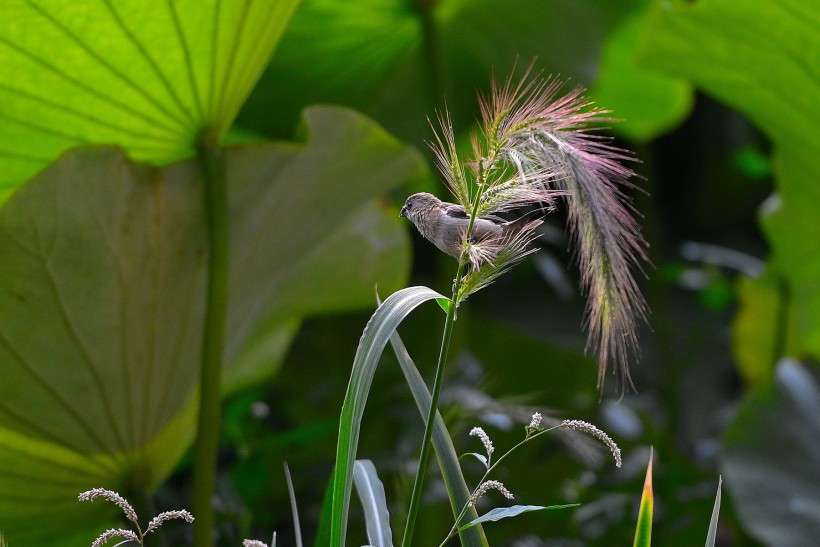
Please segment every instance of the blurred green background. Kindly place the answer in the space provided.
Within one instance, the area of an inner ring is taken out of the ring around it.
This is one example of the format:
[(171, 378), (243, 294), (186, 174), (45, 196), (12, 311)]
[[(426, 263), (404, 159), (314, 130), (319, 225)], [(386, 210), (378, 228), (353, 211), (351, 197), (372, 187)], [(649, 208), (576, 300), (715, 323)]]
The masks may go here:
[[(616, 145), (635, 151), (640, 178), (632, 194), (653, 263), (640, 281), (652, 312), (631, 370), (637, 393), (595, 390), (596, 362), (585, 354), (584, 307), (561, 212), (548, 219), (537, 253), (459, 310), (441, 409), (460, 452), (478, 451), (471, 427), (483, 426), (500, 450), (514, 445), (535, 409), (555, 419), (585, 419), (607, 431), (624, 450), (624, 468), (615, 470), (602, 447), (576, 445), (559, 436), (528, 446), (505, 464), (497, 477), (525, 504), (581, 503), (578, 509), (531, 514), (485, 526), (490, 544), (524, 546), (630, 545), (650, 446), (655, 447), (656, 545), (687, 546), (704, 542), (719, 474), (725, 481), (718, 545), (812, 545), (820, 537), (820, 5), (793, 0), (302, 0), (278, 12), (238, 8), (237, 39), (222, 65), (216, 55), (211, 108), (188, 108), (185, 91), (177, 99), (181, 130), (166, 135), (188, 135), (187, 141), (165, 138), (150, 120), (173, 120), (178, 107), (163, 102), (115, 94), (122, 82), (140, 83), (140, 67), (113, 46), (108, 94), (156, 116), (145, 116), (147, 145), (123, 117), (122, 128), (88, 129), (71, 117), (83, 110), (92, 72), (70, 55), (61, 61), (68, 75), (34, 110), (11, 88), (33, 66), (60, 54), (8, 23), (0, 32), (9, 107), (0, 116), (5, 251), (43, 242), (16, 244), (28, 211), (66, 210), (48, 189), (61, 178), (79, 177), (95, 186), (96, 174), (75, 173), (83, 161), (69, 154), (27, 183), (59, 153), (82, 143), (120, 144), (130, 157), (158, 166), (184, 162), (132, 177), (187, 185), (185, 161), (193, 152), (190, 135), (208, 124), (228, 130), (226, 140), (241, 197), (231, 250), (253, 247), (234, 268), (241, 304), (229, 315), (238, 326), (230, 351), (217, 494), (220, 545), (238, 545), (243, 537), (268, 539), (275, 530), (280, 545), (294, 544), (283, 462), (289, 462), (307, 543), (312, 543), (336, 449), (338, 417), (359, 335), (375, 305), (375, 286), (383, 297), (402, 285), (427, 285), (447, 295), (455, 272), (455, 262), (422, 239), (397, 213), (406, 196), (419, 190), (447, 194), (431, 164), (429, 120), (446, 107), (463, 141), (478, 116), (476, 95), (531, 64), (543, 74), (587, 87), (591, 98), (619, 119), (608, 131)], [(179, 383), (179, 403), (134, 443), (62, 439), (32, 418), (8, 393), (0, 414), (0, 530), (15, 538), (36, 538), (51, 496), (19, 494), (34, 475), (48, 487), (53, 463), (16, 472), (23, 459), (53, 443), (95, 461), (109, 457), (117, 472), (99, 475), (133, 496), (140, 514), (190, 506), (190, 423), (188, 402), (194, 380)], [(358, 456), (373, 460), (387, 489), (391, 515), (400, 530), (423, 426), (392, 356), (385, 355), (368, 402)], [(125, 1), (119, 14), (134, 43), (153, 44), (158, 86), (179, 91), (173, 63), (197, 58), (165, 47), (160, 18)], [(432, 379), (443, 314), (431, 303), (415, 312), (399, 329), (418, 367)], [(445, 489), (432, 471), (417, 528), (417, 545), (437, 545), (451, 525)], [(47, 27), (86, 54), (101, 46), (77, 30), (87, 29), (81, 11), (55, 10)], [(22, 259), (8, 259), (0, 272), (3, 298), (13, 299), (23, 269)], [(0, 365), (14, 379), (18, 330), (2, 330)], [(87, 545), (101, 520), (71, 521), (65, 545)], [(196, 2), (176, 8), (189, 39), (201, 32)], [(37, 4), (10, 4), (9, 16), (47, 21)], [(110, 162), (110, 186), (120, 188), (121, 159), (88, 158), (89, 165)], [(351, 543), (366, 541), (355, 496), (350, 527)], [(30, 97), (49, 82), (34, 71), (21, 83)], [(167, 544), (185, 544), (189, 531), (169, 527)], [(0, 310), (11, 325), (21, 315), (10, 303)], [(181, 208), (185, 226), (196, 226), (197, 213)], [(201, 281), (201, 265), (191, 256), (191, 278)], [(153, 439), (174, 439), (169, 456)], [(464, 459), (468, 481), (481, 475)], [(32, 223), (46, 229), (48, 212)], [(66, 258), (68, 271), (85, 258)]]

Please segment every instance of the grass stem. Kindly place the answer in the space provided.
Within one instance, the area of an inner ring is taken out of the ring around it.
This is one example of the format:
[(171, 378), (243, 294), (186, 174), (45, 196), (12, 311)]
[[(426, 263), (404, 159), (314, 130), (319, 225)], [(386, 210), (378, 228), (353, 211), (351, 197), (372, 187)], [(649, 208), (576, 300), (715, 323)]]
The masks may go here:
[[(432, 445), (431, 440), (435, 415), (438, 408), (438, 401), (443, 382), (444, 370), (457, 311), (460, 300), (459, 295), (463, 278), (466, 259), (463, 255), (460, 259), (453, 287), (451, 302), (445, 321), (440, 351), (435, 376), (430, 406), (426, 420), (425, 429), (418, 466), (410, 501), (404, 535), (402, 541), (402, 547), (410, 547), (412, 539), (427, 467)], [(474, 200), (467, 228), (465, 232), (465, 238), (469, 238), (473, 228), (480, 199), (483, 192), (484, 184), (478, 184), (479, 190)], [(484, 172), (482, 168), (479, 174), (479, 180), (483, 182)]]

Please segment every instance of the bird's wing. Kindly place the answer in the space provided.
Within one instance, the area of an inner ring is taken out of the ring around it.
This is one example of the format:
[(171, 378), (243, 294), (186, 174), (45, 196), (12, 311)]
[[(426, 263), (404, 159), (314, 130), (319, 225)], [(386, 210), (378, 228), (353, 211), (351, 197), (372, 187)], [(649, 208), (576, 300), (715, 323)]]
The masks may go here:
[(445, 213), (448, 217), (460, 219), (469, 219), (469, 216), (463, 206), (457, 204), (447, 203), (441, 203)]
[[(463, 206), (457, 204), (447, 203), (443, 203), (445, 214), (449, 217), (458, 219), (469, 220), (469, 215)], [(502, 218), (495, 215), (485, 215), (478, 218), (497, 224), (504, 224), (506, 221)]]

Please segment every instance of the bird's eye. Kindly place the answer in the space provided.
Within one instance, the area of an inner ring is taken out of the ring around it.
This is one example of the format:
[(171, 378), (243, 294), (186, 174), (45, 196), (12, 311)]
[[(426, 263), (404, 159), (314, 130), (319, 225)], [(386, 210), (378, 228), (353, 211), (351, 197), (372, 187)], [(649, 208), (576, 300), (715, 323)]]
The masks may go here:
[(406, 207), (408, 210), (412, 210), (412, 203), (408, 202), (406, 205)]

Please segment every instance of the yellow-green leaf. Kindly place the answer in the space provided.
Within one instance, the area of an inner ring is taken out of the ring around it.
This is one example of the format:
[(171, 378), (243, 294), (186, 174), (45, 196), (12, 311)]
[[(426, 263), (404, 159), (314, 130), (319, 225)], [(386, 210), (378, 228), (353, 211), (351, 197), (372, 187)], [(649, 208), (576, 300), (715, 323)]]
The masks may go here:
[(0, 6), (0, 166), (0, 202), (17, 185), (39, 171), (69, 147), (93, 143), (118, 143), (134, 158), (164, 164), (191, 156), (203, 131), (218, 139), (224, 134), (264, 68), (299, 0), (246, 0), (206, 2), (198, 0), (6, 0)]

